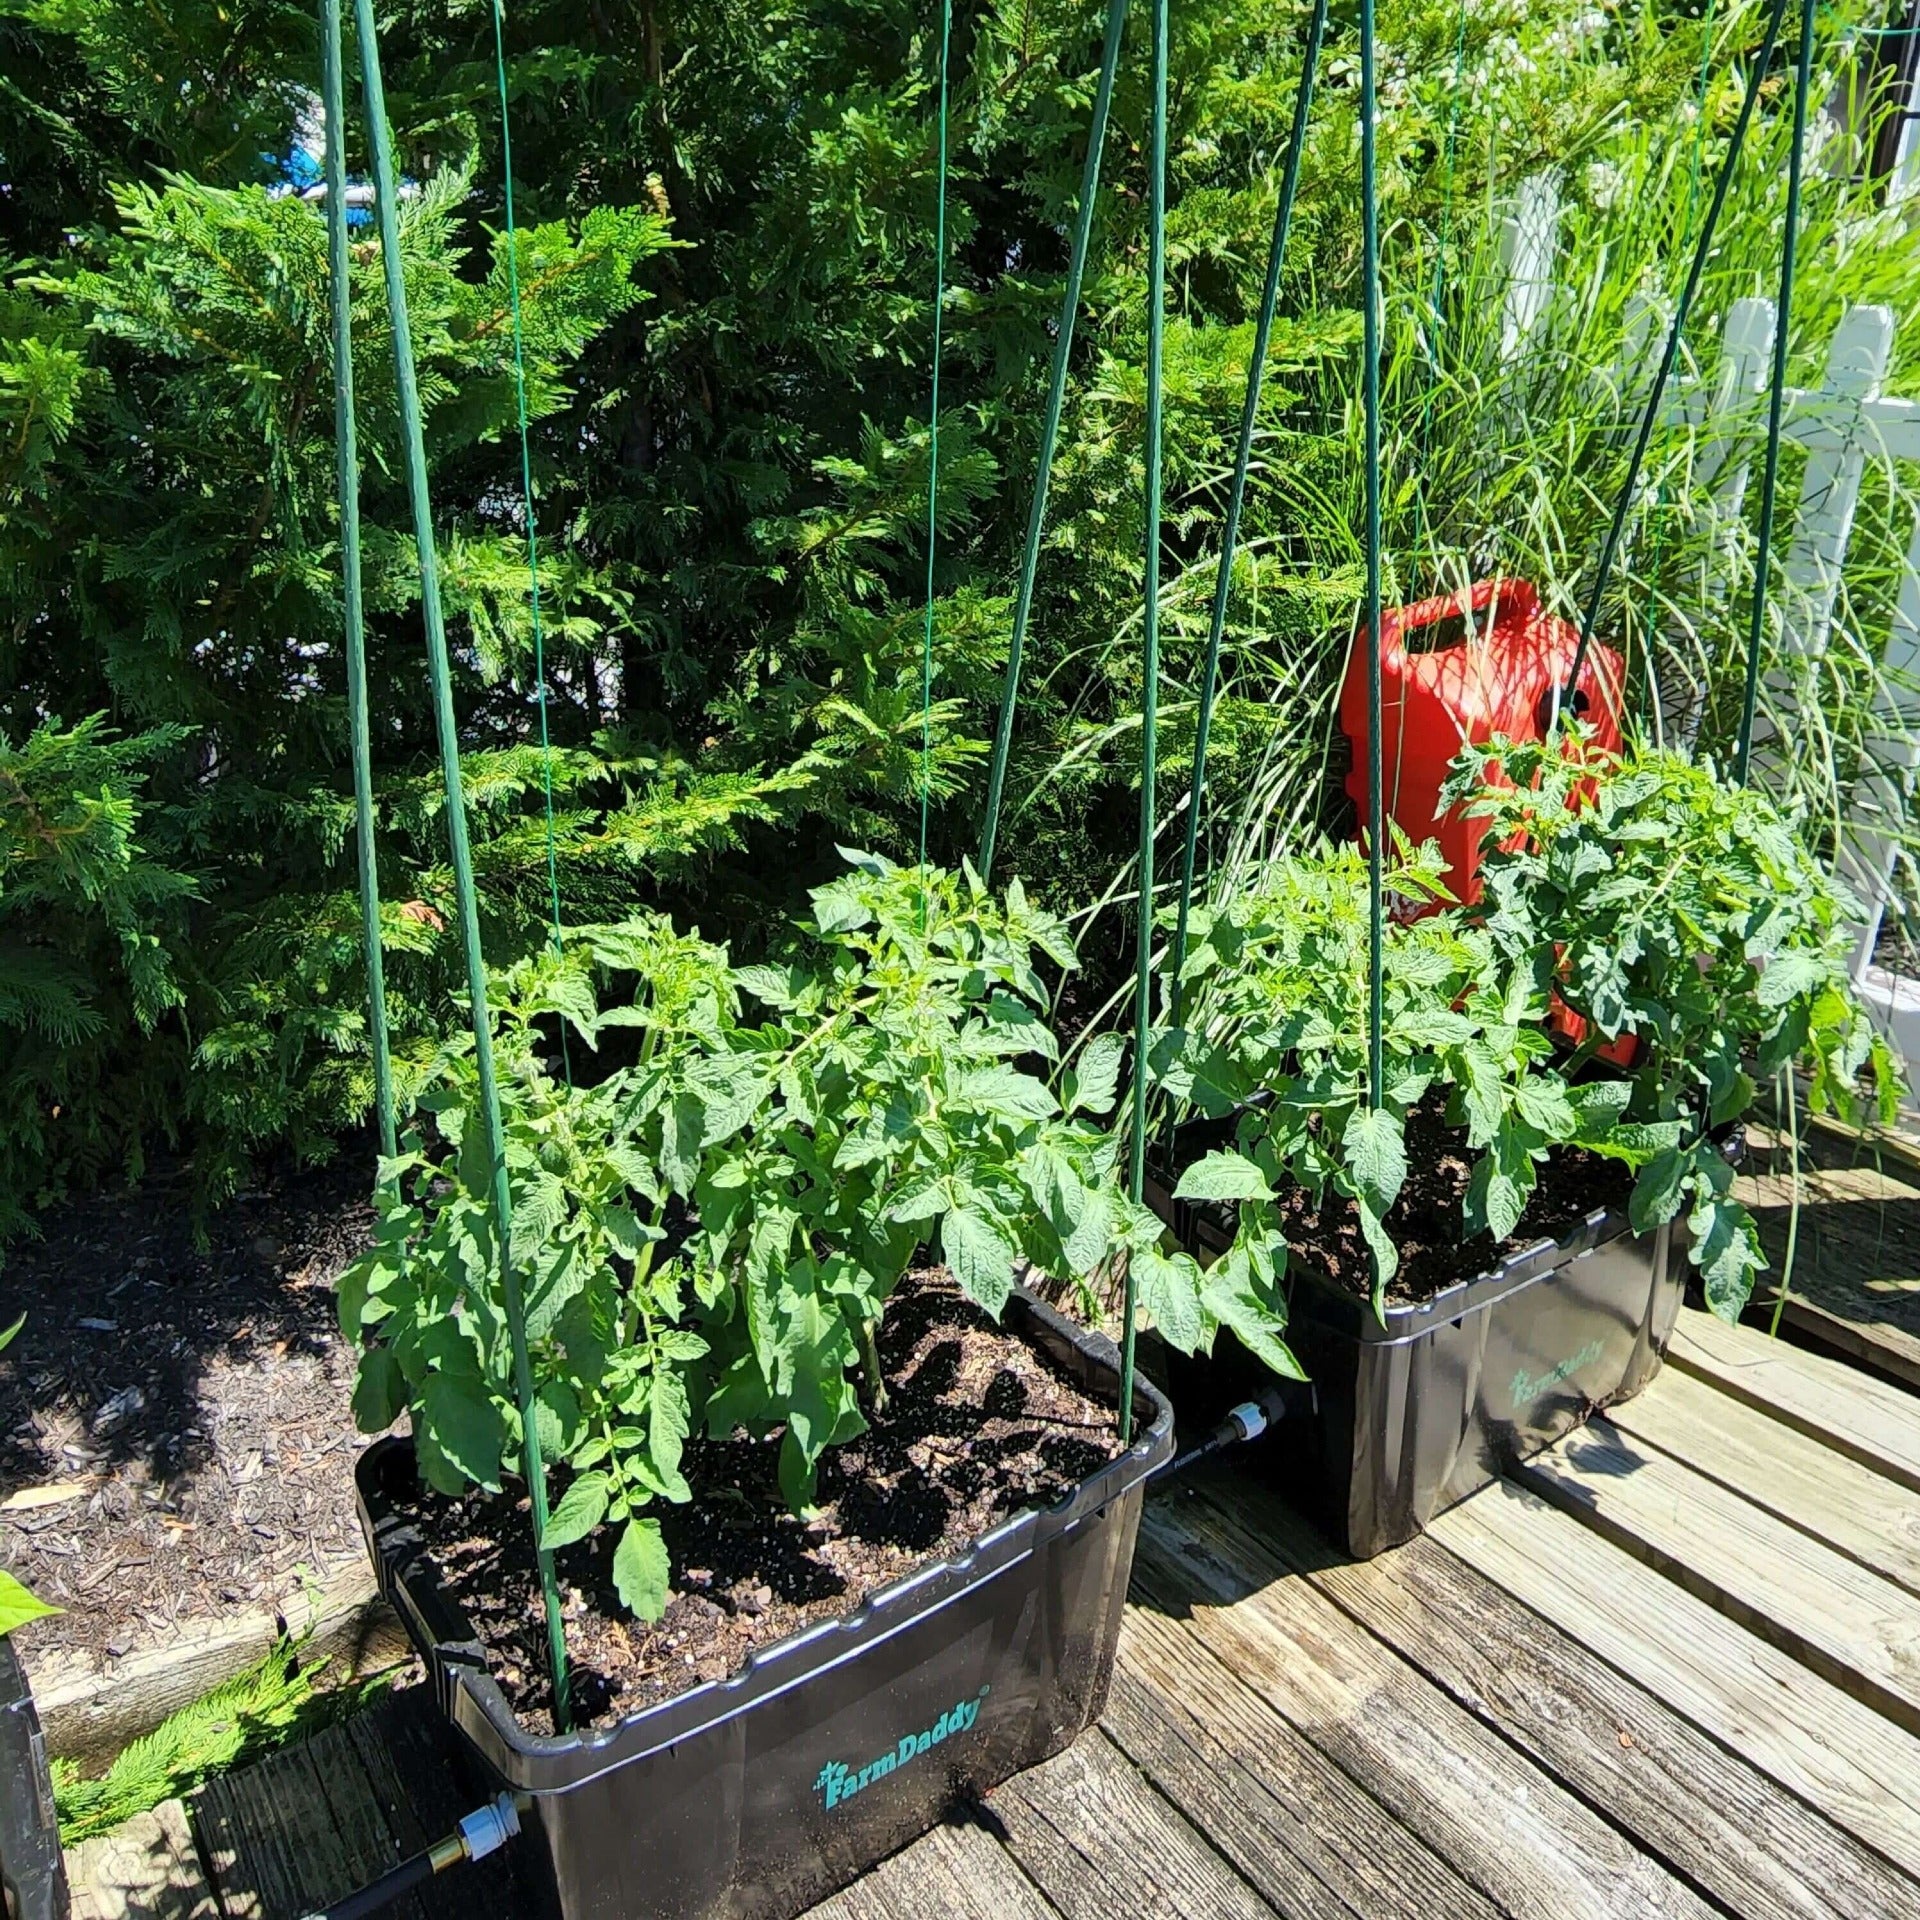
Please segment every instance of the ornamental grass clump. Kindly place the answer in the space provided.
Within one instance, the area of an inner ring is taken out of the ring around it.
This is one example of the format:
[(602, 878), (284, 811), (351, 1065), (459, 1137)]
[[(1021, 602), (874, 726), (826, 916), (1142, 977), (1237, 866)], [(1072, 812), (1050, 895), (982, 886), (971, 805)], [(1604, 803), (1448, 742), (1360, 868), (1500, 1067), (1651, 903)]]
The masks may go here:
[[(613, 1576), (623, 1602), (645, 1619), (662, 1613), (671, 1577), (655, 1506), (691, 1499), (682, 1457), (696, 1430), (777, 1444), (779, 1488), (796, 1512), (812, 1506), (821, 1457), (886, 1413), (875, 1334), (896, 1286), (935, 1246), (968, 1299), (997, 1320), (1023, 1263), (1076, 1289), (1091, 1315), (1096, 1276), (1125, 1256), (1163, 1333), (1192, 1352), (1224, 1321), (1255, 1345), (1272, 1337), (1281, 1313), (1270, 1293), (1213, 1284), (1189, 1257), (1161, 1252), (1159, 1222), (1115, 1184), (1116, 1144), (1102, 1121), (1116, 1097), (1123, 1045), (1103, 1038), (1063, 1067), (1038, 966), (1076, 963), (1065, 929), (1012, 885), (997, 899), (970, 872), (959, 877), (854, 854), (848, 874), (815, 892), (802, 940), (784, 964), (732, 967), (724, 951), (653, 918), (585, 930), (504, 976), (497, 1021), (514, 1223), (507, 1255), (522, 1275), (541, 1441), (567, 1475), (543, 1542), (560, 1548), (604, 1525), (620, 1529)], [(362, 1427), (379, 1431), (408, 1410), (421, 1474), (441, 1493), (498, 1488), (520, 1454), (495, 1218), (468, 1046), (451, 1046), (402, 1156), (382, 1170), (387, 1196), (376, 1243), (341, 1280), (341, 1323), (364, 1349), (354, 1404)], [(555, 1020), (589, 1050), (623, 1028), (638, 1037), (633, 1058), (590, 1085), (558, 1077), (548, 1056)], [(611, 984), (631, 981), (630, 995), (604, 1006)]]

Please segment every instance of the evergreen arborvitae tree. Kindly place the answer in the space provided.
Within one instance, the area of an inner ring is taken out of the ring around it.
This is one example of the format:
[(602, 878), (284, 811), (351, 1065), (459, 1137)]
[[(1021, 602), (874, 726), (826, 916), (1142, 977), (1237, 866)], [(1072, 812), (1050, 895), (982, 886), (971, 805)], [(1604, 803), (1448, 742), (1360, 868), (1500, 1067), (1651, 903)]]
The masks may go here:
[[(646, 899), (746, 949), (767, 942), (841, 840), (911, 854), (918, 836), (936, 123), (936, 0), (528, 0), (505, 13), (519, 231), (505, 237), (491, 10), (398, 3), (383, 10), (383, 56), (406, 197), (401, 223), (490, 952), (503, 961), (541, 941), (548, 907), (547, 787), (564, 917), (603, 919)], [(323, 217), (286, 188), (286, 157), (313, 126), (318, 10), (301, 0), (0, 0), (0, 1223), (170, 1134), (191, 1151), (203, 1197), (229, 1190), (261, 1147), (320, 1153), (370, 1102), (353, 876)], [(932, 850), (950, 860), (972, 846), (1105, 10), (1103, 0), (958, 0), (934, 640)], [(1010, 785), (1024, 870), (1060, 904), (1094, 898), (1126, 866), (1137, 752), (1147, 12), (1136, 7), (1114, 117)], [(1303, 179), (1228, 641), (1238, 666), (1217, 713), (1213, 783), (1222, 813), (1312, 822), (1358, 577), (1351, 402), (1359, 320), (1351, 28), (1336, 21)], [(1393, 0), (1383, 8), (1383, 151), (1397, 420), (1418, 435), (1436, 260), (1509, 183), (1665, 114), (1697, 84), (1701, 29), (1668, 3)], [(1175, 10), (1164, 743), (1168, 795), (1182, 792), (1217, 539), (1307, 0), (1222, 0)], [(405, 1068), (457, 1017), (448, 883), (378, 251), (371, 226), (352, 245), (371, 694), (389, 978)], [(514, 247), (524, 299), (553, 753), (539, 752), (505, 266)], [(1602, 491), (1573, 460), (1538, 520), (1574, 559)], [(83, 813), (85, 857), (54, 858), (39, 824)], [(1095, 967), (1126, 949), (1105, 921), (1086, 942)], [(1737, 37), (1758, 1), (1737, 0), (1715, 31)], [(1463, 524), (1479, 504), (1464, 484), (1441, 502)], [(1403, 482), (1389, 506), (1429, 537)], [(366, 166), (356, 104), (348, 170)], [(1496, 392), (1476, 420), (1518, 417)]]

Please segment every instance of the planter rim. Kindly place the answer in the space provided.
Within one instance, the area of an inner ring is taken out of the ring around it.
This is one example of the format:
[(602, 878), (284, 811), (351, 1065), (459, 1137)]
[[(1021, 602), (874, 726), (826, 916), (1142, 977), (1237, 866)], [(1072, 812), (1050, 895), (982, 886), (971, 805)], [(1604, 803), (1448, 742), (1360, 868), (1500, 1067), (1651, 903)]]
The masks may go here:
[(1624, 1210), (1606, 1207), (1591, 1212), (1561, 1240), (1544, 1237), (1509, 1254), (1498, 1266), (1454, 1283), (1423, 1301), (1387, 1302), (1384, 1322), (1375, 1315), (1372, 1304), (1331, 1280), (1314, 1265), (1295, 1256), (1289, 1260), (1287, 1278), (1311, 1289), (1323, 1320), (1338, 1322), (1357, 1340), (1373, 1345), (1396, 1345), (1422, 1338), (1434, 1325), (1461, 1319), (1556, 1273), (1572, 1261), (1635, 1232)]
[[(1135, 1439), (1128, 1449), (1045, 1508), (1027, 1508), (992, 1528), (960, 1551), (922, 1566), (868, 1595), (856, 1608), (753, 1651), (740, 1669), (596, 1729), (563, 1735), (533, 1735), (519, 1723), (494, 1677), (465, 1611), (448, 1595), (419, 1532), (391, 1510), (383, 1482), (400, 1459), (412, 1460), (411, 1439), (388, 1435), (363, 1452), (355, 1468), (357, 1504), (378, 1580), (429, 1666), (443, 1709), (511, 1788), (535, 1795), (562, 1793), (680, 1741), (829, 1670), (946, 1606), (1141, 1485), (1173, 1452), (1173, 1408), (1156, 1386), (1135, 1375)], [(1120, 1358), (1113, 1340), (1070, 1321), (1022, 1287), (1016, 1287), (999, 1324), (1064, 1361), (1078, 1361), (1087, 1388), (1117, 1398)]]

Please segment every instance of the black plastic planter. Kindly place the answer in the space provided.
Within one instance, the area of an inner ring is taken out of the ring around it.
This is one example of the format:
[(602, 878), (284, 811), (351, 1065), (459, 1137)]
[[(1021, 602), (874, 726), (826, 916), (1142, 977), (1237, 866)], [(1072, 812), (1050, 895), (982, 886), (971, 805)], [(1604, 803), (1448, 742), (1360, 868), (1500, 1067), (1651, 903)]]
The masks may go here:
[(7, 1920), (67, 1920), (69, 1900), (48, 1762), (42, 1732), (26, 1676), (9, 1641), (0, 1636), (0, 1880)]
[[(1658, 1372), (1685, 1294), (1688, 1260), (1683, 1222), (1636, 1236), (1623, 1211), (1604, 1210), (1559, 1242), (1544, 1241), (1511, 1255), (1499, 1268), (1414, 1305), (1389, 1306), (1384, 1326), (1366, 1303), (1317, 1275), (1303, 1259), (1291, 1263), (1287, 1339), (1311, 1383), (1259, 1456), (1353, 1557), (1365, 1559), (1414, 1537), (1439, 1513), (1581, 1424), (1592, 1412), (1636, 1394)], [(1232, 1208), (1173, 1201), (1166, 1184), (1150, 1182), (1147, 1196), (1187, 1248), (1205, 1262), (1225, 1250), (1234, 1232)], [(1175, 1387), (1184, 1410), (1189, 1382), (1203, 1405), (1243, 1394), (1246, 1378), (1270, 1379), (1263, 1366), (1222, 1335), (1211, 1392), (1189, 1365)]]
[[(380, 1582), (432, 1672), (441, 1705), (495, 1785), (532, 1796), (523, 1824), (521, 1869), (563, 1920), (783, 1920), (828, 1895), (933, 1825), (958, 1802), (1065, 1748), (1100, 1715), (1108, 1690), (1147, 1477), (1172, 1453), (1172, 1409), (1143, 1380), (1135, 1392), (1136, 1444), (1053, 1507), (1012, 1518), (957, 1555), (873, 1595), (855, 1611), (756, 1653), (743, 1670), (593, 1733), (538, 1738), (517, 1724), (465, 1620), (441, 1587), (417, 1534), (394, 1510), (414, 1489), (411, 1444), (384, 1440), (362, 1456), (357, 1475), (362, 1520)], [(1118, 1362), (1112, 1346), (1017, 1291), (1002, 1323), (1058, 1360), (1092, 1396), (1118, 1403)]]

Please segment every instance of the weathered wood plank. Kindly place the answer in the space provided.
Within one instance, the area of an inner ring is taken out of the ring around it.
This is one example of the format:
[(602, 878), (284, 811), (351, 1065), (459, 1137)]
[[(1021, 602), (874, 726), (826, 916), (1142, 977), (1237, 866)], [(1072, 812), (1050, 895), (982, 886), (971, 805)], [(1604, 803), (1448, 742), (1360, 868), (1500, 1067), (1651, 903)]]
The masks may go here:
[(66, 1858), (74, 1920), (222, 1920), (221, 1908), (201, 1866), (182, 1802), (175, 1798), (70, 1852)]
[(1102, 1724), (1115, 1743), (1200, 1827), (1243, 1876), (1278, 1907), (1303, 1916), (1354, 1916), (1356, 1920), (1425, 1920), (1437, 1913), (1455, 1920), (1491, 1920), (1498, 1910), (1248, 1688), (1186, 1627), (1144, 1605), (1129, 1610), (1112, 1697)]
[(1534, 1492), (1577, 1513), (1586, 1523), (1900, 1725), (1920, 1734), (1920, 1599), (1674, 1459), (1632, 1440), (1605, 1419), (1597, 1419), (1550, 1450), (1514, 1468), (1514, 1478)]
[(1920, 1886), (1557, 1628), (1494, 1586), (1429, 1537), (1368, 1563), (1348, 1563), (1275, 1496), (1252, 1489), (1203, 1483), (1199, 1492), (1217, 1505), (1229, 1502), (1270, 1551), (1276, 1568), (1302, 1572), (1335, 1603), (1624, 1830), (1642, 1847), (1746, 1920), (1920, 1920)]
[(1047, 1901), (1000, 1844), (971, 1812), (942, 1824), (809, 1913), (804, 1920), (1058, 1920), (1058, 1910)]
[(1096, 1731), (1052, 1759), (998, 1788), (986, 1804), (1004, 1831), (1004, 1845), (1066, 1920), (1115, 1920), (1122, 1915), (1152, 1915), (1165, 1920), (1272, 1920), (1275, 1909), (1257, 1895), (1189, 1823), (1154, 1790), (1105, 1736)]
[(1231, 1536), (1201, 1503), (1162, 1498), (1150, 1503), (1143, 1525), (1138, 1568), (1162, 1605), (1187, 1607), (1195, 1630), (1246, 1683), (1492, 1901), (1508, 1913), (1585, 1920), (1614, 1916), (1669, 1920), (1711, 1911), (1695, 1893), (1627, 1843), (1611, 1826), (1297, 1576), (1273, 1580), (1244, 1565), (1245, 1541)]
[(1920, 1741), (1633, 1556), (1625, 1554), (1578, 1520), (1510, 1482), (1498, 1482), (1434, 1521), (1428, 1535), (1518, 1600), (1909, 1874), (1920, 1875)]
[(256, 1609), (227, 1620), (186, 1627), (166, 1644), (100, 1666), (91, 1655), (63, 1653), (34, 1657), (29, 1639), (21, 1650), (50, 1754), (73, 1758), (86, 1768), (105, 1764), (129, 1742), (262, 1659), (284, 1634), (307, 1635), (308, 1657), (329, 1655), (351, 1674), (383, 1673), (411, 1655), (398, 1620), (376, 1595), (371, 1570), (362, 1562), (341, 1569), (311, 1594), (291, 1594), (279, 1609)]
[(1910, 1385), (1920, 1385), (1920, 1189), (1911, 1184), (1915, 1171), (1864, 1139), (1855, 1141), (1853, 1164), (1832, 1164), (1845, 1155), (1841, 1143), (1822, 1141), (1816, 1154), (1803, 1151), (1797, 1177), (1789, 1154), (1770, 1137), (1753, 1154), (1753, 1170), (1735, 1183), (1735, 1194), (1752, 1208), (1772, 1265), (1756, 1296), (1756, 1308), (1769, 1309), (1776, 1301), (1791, 1236), (1795, 1250), (1783, 1319), (1822, 1343)]
[(1916, 1491), (1920, 1491), (1920, 1400), (1895, 1386), (1779, 1342), (1749, 1328), (1729, 1326), (1703, 1311), (1683, 1309), (1668, 1355), (1670, 1362)]
[(228, 1920), (286, 1920), (309, 1912), (345, 1890), (329, 1882), (325, 1867), (337, 1844), (326, 1799), (312, 1789), (311, 1776), (296, 1750), (241, 1774), (213, 1779), (197, 1792), (188, 1807), (193, 1828)]
[(1920, 1595), (1920, 1494), (1683, 1371), (1668, 1370), (1652, 1389), (1609, 1410), (1608, 1419), (1637, 1443), (1656, 1448), (1912, 1592)]
[[(457, 1765), (458, 1740), (445, 1723), (427, 1686), (401, 1691), (347, 1724), (347, 1731), (366, 1782), (370, 1806), (385, 1816), (395, 1858), (406, 1857), (446, 1835), (481, 1797)], [(517, 1920), (531, 1904), (514, 1872), (522, 1854), (512, 1847), (431, 1883), (410, 1898), (421, 1920)]]

